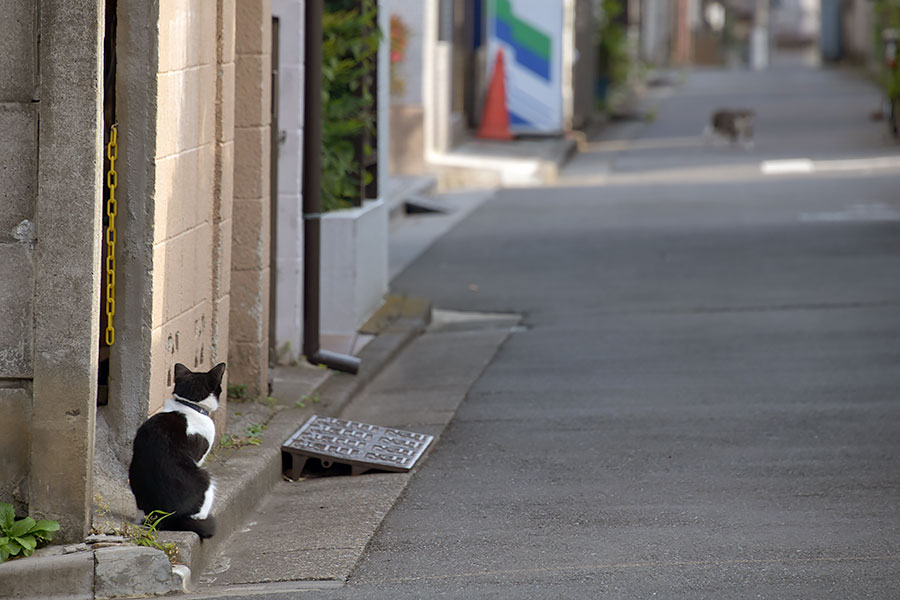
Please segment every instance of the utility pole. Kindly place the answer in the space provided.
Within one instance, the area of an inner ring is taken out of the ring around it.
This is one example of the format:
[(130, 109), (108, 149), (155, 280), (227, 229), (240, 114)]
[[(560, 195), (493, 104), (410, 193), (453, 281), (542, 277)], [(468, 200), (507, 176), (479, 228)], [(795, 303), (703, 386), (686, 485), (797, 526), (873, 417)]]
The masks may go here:
[(769, 0), (756, 0), (754, 25), (750, 42), (750, 59), (752, 69), (759, 71), (767, 69), (769, 61)]

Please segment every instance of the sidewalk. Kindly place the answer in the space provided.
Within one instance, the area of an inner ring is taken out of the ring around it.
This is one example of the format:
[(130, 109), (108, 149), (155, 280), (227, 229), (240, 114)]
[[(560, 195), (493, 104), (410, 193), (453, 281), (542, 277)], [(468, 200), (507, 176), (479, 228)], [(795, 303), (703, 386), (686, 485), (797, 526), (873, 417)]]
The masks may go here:
[[(431, 319), (431, 305), (425, 300), (391, 297), (362, 329), (370, 339), (357, 355), (361, 358), (360, 372), (353, 376), (315, 367), (306, 363), (273, 369), (272, 402), (229, 401), (227, 435), (238, 441), (233, 448), (218, 448), (207, 464), (218, 485), (214, 511), (219, 533), (202, 544), (193, 533), (161, 532), (158, 541), (178, 545), (178, 561), (187, 567), (172, 568), (163, 551), (133, 545), (122, 538), (90, 538), (86, 543), (44, 548), (31, 558), (12, 561), (0, 565), (0, 585), (4, 597), (85, 599), (159, 595), (186, 591), (192, 575), (222, 569), (216, 555), (229, 548), (229, 535), (242, 533), (248, 518), (273, 489), (282, 488), (280, 444), (312, 415), (339, 416), (395, 426), (402, 415), (417, 413), (394, 404), (392, 393), (367, 402), (355, 397), (426, 331)], [(492, 195), (492, 190), (478, 190), (445, 194), (427, 199), (442, 212), (407, 216), (401, 208), (405, 198), (428, 193), (432, 187), (425, 177), (401, 182), (391, 226), (390, 277), (397, 275), (435, 241)], [(323, 564), (319, 559), (299, 563), (307, 574), (338, 580), (346, 577), (379, 522), (408, 481), (408, 474), (309, 481), (333, 502), (355, 498), (360, 488), (372, 488), (373, 498), (364, 506), (379, 507), (379, 514), (368, 516), (359, 523), (343, 521), (344, 538), (355, 539), (357, 554)], [(465, 390), (435, 399), (429, 406), (438, 413), (437, 421), (426, 419), (429, 431), (441, 429), (453, 414), (446, 404), (461, 401)], [(248, 427), (265, 424), (261, 445), (246, 445)], [(310, 508), (306, 487), (296, 482), (287, 488), (305, 494), (301, 502), (291, 502), (295, 511)], [(508, 321), (503, 315), (496, 321), (476, 324), (478, 328)], [(254, 576), (232, 572), (229, 577), (248, 580)], [(428, 406), (416, 408), (421, 416)], [(483, 365), (477, 363), (475, 376)]]
[[(227, 586), (288, 581), (343, 581), (347, 579), (380, 524), (413, 477), (414, 473), (371, 473), (362, 475), (308, 478), (294, 482), (278, 480), (256, 510), (244, 513), (245, 525), (236, 529), (231, 539), (222, 539), (218, 546), (220, 550), (201, 573), (194, 571), (198, 593)], [(415, 431), (440, 437), (472, 383), (480, 374), (520, 318), (515, 315), (476, 316), (436, 311), (435, 320), (427, 332), (417, 338), (337, 414), (343, 418)], [(324, 389), (323, 402), (329, 393)]]

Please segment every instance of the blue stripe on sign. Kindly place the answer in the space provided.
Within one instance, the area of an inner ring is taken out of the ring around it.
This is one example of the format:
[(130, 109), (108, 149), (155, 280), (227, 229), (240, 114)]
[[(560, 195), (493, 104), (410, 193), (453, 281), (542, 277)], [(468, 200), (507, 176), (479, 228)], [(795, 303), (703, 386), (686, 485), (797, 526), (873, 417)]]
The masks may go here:
[(509, 121), (510, 119), (510, 125), (525, 125), (531, 127), (533, 127), (531, 123), (512, 111), (508, 111)]
[(515, 47), (515, 41), (513, 35), (511, 26), (499, 18), (494, 18), (495, 30), (495, 34), (498, 39), (514, 47)]
[(499, 18), (494, 18), (494, 28), (496, 37), (501, 41), (513, 47), (516, 62), (525, 68), (547, 81), (550, 81), (550, 62), (517, 41), (514, 37), (512, 27), (507, 23)]
[(516, 58), (516, 62), (520, 64), (537, 75), (548, 81), (550, 80), (550, 66), (549, 62), (522, 45), (515, 46)]

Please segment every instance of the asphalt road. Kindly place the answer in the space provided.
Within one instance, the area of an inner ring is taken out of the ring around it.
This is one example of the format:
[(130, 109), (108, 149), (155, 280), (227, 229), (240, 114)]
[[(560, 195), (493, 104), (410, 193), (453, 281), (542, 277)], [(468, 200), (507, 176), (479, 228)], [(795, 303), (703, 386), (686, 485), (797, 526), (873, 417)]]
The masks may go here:
[[(679, 153), (676, 141), (703, 127), (677, 109), (745, 100), (733, 74), (706, 73), (656, 100), (657, 120), (607, 130), (607, 138), (627, 132), (629, 145), (619, 151), (591, 151), (576, 158), (565, 187), (503, 190), (451, 231), (394, 281), (394, 291), (430, 298), (438, 308), (521, 313), (527, 328), (512, 334), (472, 388), (443, 437), (385, 521), (349, 581), (339, 589), (296, 592), (270, 589), (269, 598), (895, 598), (900, 596), (900, 259), (900, 176), (895, 169), (857, 170), (784, 176), (748, 175), (733, 181), (703, 175), (734, 164), (753, 166), (768, 156), (844, 159), (899, 154), (863, 111), (872, 104), (873, 90), (864, 81), (835, 72), (801, 72), (793, 78), (780, 73), (758, 80), (747, 100), (781, 116), (777, 125), (761, 122), (754, 151), (698, 146)], [(600, 186), (577, 185), (591, 171), (613, 174), (691, 168), (690, 178)], [(805, 83), (790, 90), (791, 121), (765, 93), (783, 93), (792, 80)]]

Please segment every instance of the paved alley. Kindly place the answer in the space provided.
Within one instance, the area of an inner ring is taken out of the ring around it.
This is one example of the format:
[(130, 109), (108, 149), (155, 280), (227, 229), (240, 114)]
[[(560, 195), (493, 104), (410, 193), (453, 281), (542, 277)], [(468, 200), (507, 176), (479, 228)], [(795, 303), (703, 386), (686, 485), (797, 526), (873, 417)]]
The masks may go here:
[[(513, 332), (471, 387), (455, 416), (377, 532), (344, 587), (321, 590), (268, 589), (269, 598), (894, 598), (900, 590), (900, 239), (900, 148), (868, 114), (879, 104), (877, 90), (859, 76), (839, 70), (811, 70), (795, 65), (762, 73), (699, 71), (651, 91), (642, 108), (652, 119), (608, 126), (569, 165), (558, 188), (502, 189), (432, 247), (393, 281), (394, 292), (430, 299), (438, 309), (521, 314), (523, 326)], [(742, 105), (758, 112), (753, 149), (708, 144), (699, 136), (711, 110)], [(846, 168), (765, 174), (762, 162), (798, 159)], [(466, 351), (448, 346), (446, 360)]]

